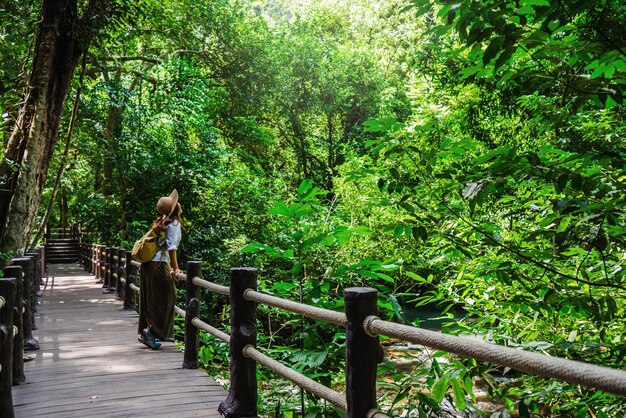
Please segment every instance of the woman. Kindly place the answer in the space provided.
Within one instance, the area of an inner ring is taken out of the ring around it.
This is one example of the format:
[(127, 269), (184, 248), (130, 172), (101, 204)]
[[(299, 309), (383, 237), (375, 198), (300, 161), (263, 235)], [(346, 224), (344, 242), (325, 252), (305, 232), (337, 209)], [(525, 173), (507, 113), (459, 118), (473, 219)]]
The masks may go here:
[(173, 282), (181, 272), (179, 268), (177, 257), (177, 248), (181, 239), (181, 217), (182, 209), (178, 201), (178, 192), (174, 189), (170, 195), (159, 199), (157, 205), (157, 210), (160, 215), (153, 223), (152, 227), (160, 237), (158, 241), (159, 250), (151, 262), (142, 263), (140, 281), (140, 304), (138, 328), (140, 342), (153, 349), (158, 349), (162, 344), (155, 339), (166, 340), (173, 340), (174, 307), (176, 298), (176, 290)]

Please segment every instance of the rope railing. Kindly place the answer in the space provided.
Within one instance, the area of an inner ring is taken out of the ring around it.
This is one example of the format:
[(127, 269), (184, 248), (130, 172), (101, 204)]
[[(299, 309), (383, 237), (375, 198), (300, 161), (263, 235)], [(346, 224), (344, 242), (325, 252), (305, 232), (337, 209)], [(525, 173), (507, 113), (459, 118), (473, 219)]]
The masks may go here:
[[(230, 269), (230, 286), (216, 284), (202, 278), (201, 263), (194, 261), (187, 264), (187, 273), (177, 277), (187, 282), (186, 308), (174, 307), (175, 313), (185, 319), (185, 346), (183, 368), (196, 368), (198, 361), (198, 331), (202, 330), (228, 344), (230, 348), (231, 368), (231, 385), (227, 399), (217, 409), (225, 416), (251, 416), (256, 415), (257, 389), (255, 368), (257, 363), (275, 372), (308, 391), (347, 411), (347, 417), (383, 418), (386, 414), (376, 409), (376, 376), (377, 364), (382, 361), (383, 352), (378, 339), (378, 335), (384, 335), (525, 372), (603, 390), (610, 393), (626, 396), (626, 372), (618, 370), (501, 346), (381, 320), (377, 316), (377, 292), (370, 288), (349, 288), (344, 291), (344, 312), (329, 310), (273, 296), (256, 290), (256, 270), (248, 268)], [(346, 331), (346, 393), (342, 394), (315, 381), (264, 354), (256, 348), (256, 307), (258, 303), (292, 312), (306, 317), (345, 327)], [(98, 263), (91, 271), (103, 270), (103, 278), (124, 284), (127, 299), (141, 290), (134, 282), (142, 265), (132, 259), (127, 252), (124, 258), (111, 247), (86, 250), (84, 259), (89, 263)], [(230, 315), (230, 335), (203, 321), (198, 315), (201, 288), (229, 297)]]
[(317, 307), (280, 298), (250, 289), (244, 290), (244, 298), (249, 301), (253, 301), (267, 305), (279, 308), (295, 313), (299, 314), (308, 318), (314, 319), (341, 326), (344, 326), (346, 321), (346, 317), (344, 313), (334, 311)]
[(198, 317), (194, 317), (191, 322), (196, 327), (203, 330), (213, 336), (228, 344), (230, 343), (230, 337), (229, 335), (210, 325), (203, 321)]
[(345, 410), (347, 409), (346, 399), (344, 395), (325, 386), (299, 373), (262, 353), (251, 345), (248, 345), (243, 348), (243, 355), (254, 360), (260, 364), (291, 381), (300, 387), (324, 399)]
[[(229, 287), (221, 285), (216, 284), (202, 279), (198, 277), (194, 277), (192, 280), (193, 284), (207, 289), (215, 293), (227, 296), (231, 293)], [(186, 279), (186, 276), (183, 278)]]
[(487, 362), (543, 377), (557, 379), (572, 384), (595, 388), (626, 397), (626, 371), (618, 370), (556, 357), (550, 357), (545, 355), (473, 340), (461, 337), (448, 335), (382, 320), (375, 316), (368, 316), (363, 323), (364, 331), (373, 336), (385, 335), (414, 343)]

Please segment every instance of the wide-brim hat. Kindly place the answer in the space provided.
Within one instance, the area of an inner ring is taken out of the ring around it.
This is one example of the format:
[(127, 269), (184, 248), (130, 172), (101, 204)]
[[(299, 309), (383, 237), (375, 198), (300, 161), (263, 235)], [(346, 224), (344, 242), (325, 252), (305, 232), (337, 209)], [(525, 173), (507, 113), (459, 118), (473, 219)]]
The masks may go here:
[(177, 205), (178, 201), (178, 193), (176, 189), (174, 189), (169, 196), (162, 197), (158, 200), (157, 207), (157, 211), (161, 214), (166, 216), (170, 216), (174, 211)]

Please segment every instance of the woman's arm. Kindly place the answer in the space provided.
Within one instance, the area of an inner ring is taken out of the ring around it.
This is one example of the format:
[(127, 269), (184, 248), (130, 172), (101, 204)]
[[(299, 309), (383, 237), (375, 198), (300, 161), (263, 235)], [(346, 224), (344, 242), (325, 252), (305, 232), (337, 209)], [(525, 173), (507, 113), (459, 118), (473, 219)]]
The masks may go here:
[(170, 262), (170, 264), (172, 268), (172, 275), (176, 278), (181, 272), (178, 265), (177, 256), (177, 251), (175, 250), (169, 250)]

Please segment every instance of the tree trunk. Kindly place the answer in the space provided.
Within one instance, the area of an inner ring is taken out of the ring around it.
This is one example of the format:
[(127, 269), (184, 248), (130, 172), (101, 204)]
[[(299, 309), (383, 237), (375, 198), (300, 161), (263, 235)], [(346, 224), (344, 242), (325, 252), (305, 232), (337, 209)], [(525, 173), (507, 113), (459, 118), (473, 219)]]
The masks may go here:
[(121, 123), (122, 107), (111, 103), (109, 107), (107, 120), (105, 129), (104, 130), (105, 146), (103, 164), (103, 172), (104, 180), (102, 186), (102, 191), (104, 195), (113, 195), (113, 190), (112, 184), (113, 178), (113, 168), (115, 161), (115, 141), (118, 139), (121, 132)]
[(109, 11), (109, 0), (91, 0), (87, 6), (84, 19), (77, 17), (77, 0), (44, 0), (41, 4), (42, 12), (34, 52), (33, 66), (23, 104), (19, 111), (16, 125), (5, 149), (5, 159), (11, 162), (0, 166), (0, 218), (0, 252), (25, 251), (33, 228), (55, 141), (57, 136), (64, 103), (71, 77), (81, 55), (101, 25), (105, 25), (106, 19), (102, 19)]
[(44, 232), (45, 227), (48, 223), (49, 216), (52, 210), (65, 168), (69, 154), (73, 130), (77, 114), (83, 83), (86, 66), (86, 53), (83, 53), (82, 66), (81, 73), (72, 109), (66, 139), (65, 149), (62, 157), (54, 184), (50, 195), (50, 199), (47, 205), (38, 230), (31, 242), (30, 247), (37, 245)]
[(59, 197), (59, 201), (60, 223), (60, 227), (64, 230), (68, 229), (68, 206), (65, 191), (61, 186)]

